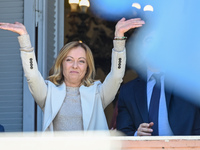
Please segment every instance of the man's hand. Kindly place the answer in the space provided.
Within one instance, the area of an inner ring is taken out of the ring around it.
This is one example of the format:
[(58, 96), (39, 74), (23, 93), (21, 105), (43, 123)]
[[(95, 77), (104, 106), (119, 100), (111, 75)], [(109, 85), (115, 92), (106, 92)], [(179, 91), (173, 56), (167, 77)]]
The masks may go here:
[(151, 136), (151, 135), (153, 131), (154, 130), (150, 128), (155, 124), (152, 122), (148, 123), (144, 123), (140, 124), (140, 125), (137, 131), (137, 136)]

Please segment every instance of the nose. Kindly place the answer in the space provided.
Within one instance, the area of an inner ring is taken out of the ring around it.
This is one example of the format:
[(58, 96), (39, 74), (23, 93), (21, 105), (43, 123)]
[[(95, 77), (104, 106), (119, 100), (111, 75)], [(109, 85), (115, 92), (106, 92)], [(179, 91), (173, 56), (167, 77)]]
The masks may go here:
[(77, 68), (78, 64), (76, 61), (74, 61), (73, 66), (73, 68)]

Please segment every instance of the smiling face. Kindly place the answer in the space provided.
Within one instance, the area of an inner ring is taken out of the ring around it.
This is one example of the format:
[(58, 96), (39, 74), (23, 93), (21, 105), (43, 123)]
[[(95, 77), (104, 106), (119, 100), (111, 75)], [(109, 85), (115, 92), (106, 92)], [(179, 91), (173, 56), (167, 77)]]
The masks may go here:
[(65, 81), (66, 86), (75, 87), (79, 87), (86, 73), (87, 69), (87, 67), (86, 54), (85, 50), (81, 47), (80, 46), (78, 47), (72, 48), (69, 52), (65, 58), (62, 63), (63, 69), (64, 83)]

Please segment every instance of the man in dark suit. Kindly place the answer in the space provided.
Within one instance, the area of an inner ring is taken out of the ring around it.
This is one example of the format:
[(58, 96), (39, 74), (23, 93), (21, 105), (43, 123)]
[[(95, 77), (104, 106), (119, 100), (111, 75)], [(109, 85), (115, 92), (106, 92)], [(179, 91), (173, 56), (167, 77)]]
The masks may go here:
[(3, 126), (1, 124), (0, 126), (0, 132), (4, 132), (5, 131)]
[[(150, 136), (153, 132), (152, 127), (154, 126), (154, 122), (150, 122), (149, 119), (150, 95), (150, 90), (151, 82), (153, 82), (153, 79), (147, 75), (147, 81), (143, 78), (139, 77), (133, 80), (126, 84), (121, 87), (118, 102), (117, 130), (121, 131), (127, 135), (131, 136), (135, 135), (142, 136)], [(200, 112), (198, 107), (186, 100), (182, 97), (177, 95), (176, 89), (170, 88), (172, 89), (164, 89), (164, 86), (161, 86), (161, 91), (160, 102), (158, 128), (158, 135), (163, 135), (167, 136), (174, 135), (200, 135)], [(161, 85), (163, 80), (163, 84), (165, 79), (161, 78)]]

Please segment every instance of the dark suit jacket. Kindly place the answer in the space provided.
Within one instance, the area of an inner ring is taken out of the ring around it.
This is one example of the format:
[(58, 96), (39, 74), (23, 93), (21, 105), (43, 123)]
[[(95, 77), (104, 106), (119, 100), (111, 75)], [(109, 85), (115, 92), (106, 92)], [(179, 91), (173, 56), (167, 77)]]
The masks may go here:
[(4, 132), (4, 128), (1, 124), (0, 127), (0, 132)]
[[(134, 135), (135, 131), (137, 131), (138, 128), (141, 123), (149, 123), (148, 118), (147, 97), (147, 93), (146, 89), (147, 87), (147, 83), (143, 79), (138, 77), (138, 78), (127, 83), (121, 87), (119, 95), (118, 104), (117, 128), (117, 130), (124, 132), (127, 135)], [(175, 135), (200, 135), (200, 109), (188, 101), (185, 100), (181, 97), (176, 95), (173, 89), (168, 90), (170, 91), (165, 91), (167, 108), (168, 110), (168, 117), (169, 123), (174, 134)]]

